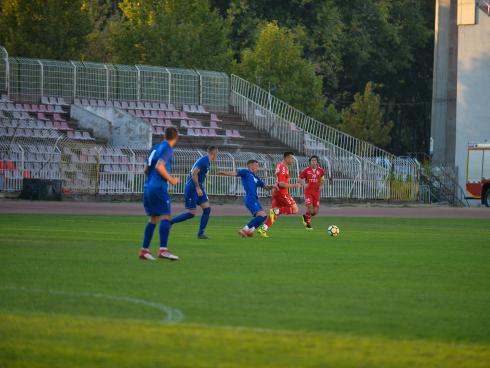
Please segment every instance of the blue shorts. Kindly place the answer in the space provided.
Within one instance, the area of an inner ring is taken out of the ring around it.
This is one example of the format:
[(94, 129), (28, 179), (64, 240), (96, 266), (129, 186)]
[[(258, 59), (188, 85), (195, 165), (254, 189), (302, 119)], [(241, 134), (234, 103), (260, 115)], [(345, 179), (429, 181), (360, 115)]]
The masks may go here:
[(149, 187), (144, 189), (144, 193), (143, 202), (146, 214), (149, 216), (171, 215), (171, 199), (169, 194), (167, 190), (158, 188), (153, 188)]
[(245, 201), (245, 205), (247, 208), (251, 213), (254, 216), (259, 212), (263, 210), (262, 206), (261, 205), (258, 200), (259, 199), (247, 199), (246, 197)]
[(209, 201), (208, 197), (204, 189), (201, 188), (203, 193), (204, 194), (200, 197), (198, 196), (197, 191), (194, 186), (186, 186), (184, 192), (185, 208), (188, 209), (194, 209), (199, 205), (200, 205)]

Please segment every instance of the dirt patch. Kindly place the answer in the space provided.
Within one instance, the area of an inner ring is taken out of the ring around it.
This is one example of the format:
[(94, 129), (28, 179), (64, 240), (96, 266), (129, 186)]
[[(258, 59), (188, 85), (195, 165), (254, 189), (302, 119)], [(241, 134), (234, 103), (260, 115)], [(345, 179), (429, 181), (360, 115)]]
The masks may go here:
[[(490, 208), (460, 208), (436, 206), (415, 206), (411, 207), (393, 206), (380, 206), (372, 207), (368, 205), (346, 206), (340, 206), (322, 205), (320, 212), (320, 216), (345, 217), (386, 217), (409, 218), (471, 218), (490, 219)], [(82, 214), (105, 215), (144, 215), (142, 204), (138, 203), (92, 202), (83, 201), (79, 202), (64, 201), (60, 202), (13, 200), (2, 199), (0, 203), (0, 213), (5, 214)], [(242, 205), (234, 204), (221, 205), (213, 203), (213, 215), (222, 216), (250, 216), (249, 212)], [(172, 207), (172, 213), (178, 213), (184, 210), (183, 203), (174, 203)], [(304, 209), (300, 207), (300, 213)]]

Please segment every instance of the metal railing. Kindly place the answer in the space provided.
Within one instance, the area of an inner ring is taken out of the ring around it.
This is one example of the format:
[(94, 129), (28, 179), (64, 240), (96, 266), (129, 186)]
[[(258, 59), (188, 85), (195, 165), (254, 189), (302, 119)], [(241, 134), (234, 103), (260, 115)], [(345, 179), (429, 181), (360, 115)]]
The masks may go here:
[[(109, 195), (142, 193), (144, 184), (143, 167), (148, 151), (134, 148), (118, 148), (96, 145), (92, 143), (82, 143), (68, 139), (60, 139), (42, 143), (29, 138), (18, 138), (12, 141), (0, 141), (0, 191), (17, 192), (22, 189), (23, 180), (27, 178), (62, 179), (64, 194), (92, 194)], [(217, 171), (234, 171), (238, 168), (245, 167), (248, 160), (253, 158), (259, 161), (260, 165), (259, 175), (269, 184), (273, 184), (276, 165), (283, 157), (278, 154), (264, 154), (249, 152), (220, 152), (217, 159), (212, 166), (205, 185), (209, 195), (219, 196), (243, 196), (243, 189), (238, 178), (217, 176)], [(383, 199), (390, 195), (390, 179), (384, 176), (352, 179), (348, 174), (338, 170), (339, 162), (323, 158), (321, 163), (333, 177), (333, 183), (325, 182), (322, 189), (322, 198), (340, 198)], [(206, 152), (194, 149), (176, 148), (172, 173), (181, 179), (181, 183), (170, 190), (174, 194), (183, 194), (185, 182), (193, 163)], [(290, 169), (293, 184), (297, 181), (301, 170), (307, 166), (307, 157), (299, 155)], [(302, 197), (302, 189), (291, 189), (292, 196)], [(270, 196), (269, 192), (259, 190), (259, 196), (264, 197)]]
[(107, 64), (76, 61), (60, 61), (24, 58), (20, 57), (9, 57), (6, 49), (0, 46), (0, 92), (8, 94), (12, 100), (31, 102), (38, 102), (41, 97), (62, 97), (68, 102), (72, 102), (76, 98), (135, 101), (139, 100), (171, 103), (176, 105), (189, 104), (201, 104), (214, 111), (227, 111), (229, 104), (229, 78), (226, 73), (198, 70), (159, 67), (155, 66)]
[(418, 185), (420, 165), (417, 161), (409, 158), (400, 158), (369, 143), (358, 139), (322, 123), (310, 117), (280, 100), (261, 88), (235, 75), (231, 75), (231, 104), (235, 112), (239, 113), (243, 119), (252, 123), (258, 130), (266, 132), (304, 155), (310, 155), (315, 154), (328, 160), (331, 164), (334, 173), (338, 173), (347, 184), (343, 187), (349, 187), (349, 193), (344, 192), (335, 194), (343, 197), (360, 198), (370, 198), (404, 200), (416, 200), (418, 195)]

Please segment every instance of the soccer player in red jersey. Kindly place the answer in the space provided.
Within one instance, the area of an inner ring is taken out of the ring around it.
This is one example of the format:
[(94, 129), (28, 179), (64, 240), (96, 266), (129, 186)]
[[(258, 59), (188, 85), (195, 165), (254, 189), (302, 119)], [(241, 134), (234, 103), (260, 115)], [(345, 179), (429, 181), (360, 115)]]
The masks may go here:
[[(307, 185), (304, 190), (304, 196), (306, 208), (306, 213), (302, 217), (304, 226), (308, 230), (312, 230), (311, 221), (312, 217), (318, 213), (320, 205), (320, 192), (321, 186), (325, 178), (325, 170), (319, 166), (319, 160), (318, 156), (314, 155), (309, 158), (309, 166), (304, 169), (300, 174), (299, 179)], [(330, 183), (332, 183), (332, 179), (330, 176)]]
[(290, 195), (288, 189), (291, 188), (299, 188), (304, 186), (304, 183), (291, 184), (289, 183), (290, 177), (288, 166), (293, 164), (295, 160), (293, 152), (285, 152), (283, 156), (283, 160), (277, 165), (275, 174), (277, 179), (272, 195), (272, 207), (269, 211), (269, 215), (266, 221), (258, 231), (259, 234), (263, 237), (268, 237), (267, 231), (275, 221), (280, 214), (289, 215), (298, 213), (298, 207), (294, 199)]

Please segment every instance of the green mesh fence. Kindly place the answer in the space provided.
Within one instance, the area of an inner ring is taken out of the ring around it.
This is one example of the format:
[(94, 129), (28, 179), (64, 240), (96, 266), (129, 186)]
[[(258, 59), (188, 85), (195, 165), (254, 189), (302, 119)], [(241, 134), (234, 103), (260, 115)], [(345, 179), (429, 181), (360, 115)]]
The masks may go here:
[(199, 104), (200, 100), (199, 96), (200, 92), (199, 79), (199, 75), (195, 71), (187, 69), (167, 68), (167, 70), (171, 73), (170, 80), (170, 101), (177, 105), (188, 104)]
[(63, 62), (48, 60), (39, 60), (42, 65), (43, 78), (43, 96), (47, 96), (62, 97), (68, 100), (74, 97), (74, 92), (73, 88), (74, 84), (74, 72), (73, 74), (74, 66), (69, 62)]
[(156, 101), (168, 103), (171, 102), (170, 97), (170, 72), (165, 68), (140, 65), (135, 66), (139, 72), (139, 81), (140, 99), (143, 100)]
[(94, 62), (44, 60), (8, 57), (7, 50), (0, 46), (0, 91), (8, 92), (12, 99), (16, 100), (38, 102), (42, 96), (62, 96), (66, 101), (71, 101), (75, 98), (136, 101), (138, 100), (171, 103), (179, 107), (183, 104), (201, 104), (211, 111), (227, 111), (229, 106), (230, 82), (228, 75), (219, 72), (140, 65), (128, 65), (93, 63)]
[(228, 76), (224, 73), (213, 72), (209, 71), (199, 70), (197, 71), (200, 76), (200, 87), (201, 104), (207, 107), (212, 107), (216, 110), (223, 111), (227, 111), (229, 103), (230, 85)]
[(38, 102), (40, 96), (44, 95), (42, 84), (42, 65), (39, 60), (22, 58), (8, 58), (9, 68), (9, 94), (11, 99), (34, 102)]
[(138, 71), (135, 66), (121, 65), (107, 65), (109, 72), (109, 89), (107, 99), (112, 100), (138, 100)]

